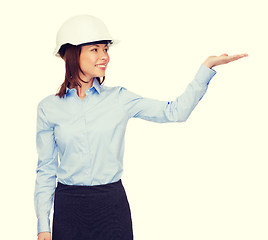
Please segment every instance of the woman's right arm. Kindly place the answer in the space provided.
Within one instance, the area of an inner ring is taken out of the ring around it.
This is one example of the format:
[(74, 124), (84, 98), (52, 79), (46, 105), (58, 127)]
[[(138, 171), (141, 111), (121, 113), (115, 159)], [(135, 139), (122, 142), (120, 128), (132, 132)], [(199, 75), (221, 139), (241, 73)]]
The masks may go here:
[(38, 162), (36, 170), (36, 177), (34, 195), (34, 200), (35, 210), (38, 221), (37, 228), (38, 240), (50, 240), (49, 236), (51, 236), (50, 220), (49, 217), (51, 209), (53, 202), (54, 194), (56, 186), (56, 175), (58, 164), (58, 152), (54, 134), (54, 126), (47, 118), (42, 101), (38, 106), (37, 112), (36, 139), (36, 145), (38, 156)]

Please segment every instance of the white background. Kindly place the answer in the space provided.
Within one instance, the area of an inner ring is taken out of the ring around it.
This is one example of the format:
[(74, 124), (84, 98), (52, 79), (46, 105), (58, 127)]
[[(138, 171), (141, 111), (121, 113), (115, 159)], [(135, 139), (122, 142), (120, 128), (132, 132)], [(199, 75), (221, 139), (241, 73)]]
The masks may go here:
[(136, 240), (162, 239), (183, 240), (239, 240), (268, 240), (267, 147), (267, 101), (267, 64), (268, 42), (266, 1), (222, 0), (197, 0), (181, 1), (177, 0), (153, 1), (138, 0), (134, 1), (121, 0), (83, 1), (41, 1), (5, 1), (1, 8), (1, 102), (1, 215), (2, 221), (0, 234), (2, 239), (36, 239), (36, 219), (33, 202), (33, 197), (37, 159), (35, 139), (36, 108), (39, 101), (46, 96), (55, 93), (64, 79), (64, 65), (62, 60), (52, 55), (55, 45), (55, 38), (57, 30), (66, 19), (77, 14), (91, 14), (100, 18), (105, 22), (113, 36), (121, 40), (120, 44), (110, 48), (111, 61), (106, 74), (105, 86), (122, 86), (141, 95), (161, 100), (172, 100), (184, 91), (187, 85), (193, 78), (201, 63), (210, 55), (248, 53), (249, 57), (226, 65), (215, 67), (217, 73), (211, 82), (207, 93), (185, 123), (173, 123), (159, 124), (137, 119), (130, 120), (127, 128), (123, 183), (126, 189), (132, 212), (134, 235)]

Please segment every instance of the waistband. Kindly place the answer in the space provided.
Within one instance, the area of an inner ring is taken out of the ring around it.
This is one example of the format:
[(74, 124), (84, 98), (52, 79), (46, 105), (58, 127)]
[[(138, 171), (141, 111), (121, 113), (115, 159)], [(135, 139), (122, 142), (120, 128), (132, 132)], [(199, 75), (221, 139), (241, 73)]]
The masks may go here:
[(89, 186), (85, 185), (69, 185), (58, 182), (56, 189), (56, 192), (75, 193), (83, 193), (87, 194), (100, 193), (107, 193), (112, 192), (110, 193), (119, 192), (125, 191), (123, 186), (122, 183), (121, 178), (119, 181), (111, 183), (98, 185)]

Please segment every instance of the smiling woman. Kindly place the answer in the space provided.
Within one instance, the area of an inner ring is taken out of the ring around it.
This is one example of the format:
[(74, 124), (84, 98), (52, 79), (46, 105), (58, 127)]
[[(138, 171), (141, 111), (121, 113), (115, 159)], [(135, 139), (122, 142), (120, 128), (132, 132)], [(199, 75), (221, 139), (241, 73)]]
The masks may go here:
[(161, 123), (186, 121), (206, 92), (210, 81), (216, 73), (212, 67), (242, 58), (247, 54), (230, 56), (223, 54), (219, 56), (211, 56), (201, 65), (195, 77), (183, 93), (173, 101), (162, 101), (146, 98), (132, 92), (121, 86), (111, 87), (101, 85), (105, 77), (105, 71), (110, 60), (108, 52), (109, 47), (116, 41), (110, 36), (103, 22), (93, 16), (83, 15), (74, 17), (64, 23), (57, 35), (57, 41), (55, 55), (61, 57), (65, 62), (65, 79), (58, 93), (46, 97), (38, 104), (37, 115), (36, 141), (38, 156), (37, 172), (34, 197), (36, 213), (38, 220), (38, 240), (51, 240), (51, 232), (49, 215), (54, 199), (54, 208), (52, 230), (53, 240), (133, 240), (133, 235), (131, 213), (126, 193), (122, 184), (124, 145), (124, 140), (127, 123), (130, 118), (139, 118), (149, 121)]

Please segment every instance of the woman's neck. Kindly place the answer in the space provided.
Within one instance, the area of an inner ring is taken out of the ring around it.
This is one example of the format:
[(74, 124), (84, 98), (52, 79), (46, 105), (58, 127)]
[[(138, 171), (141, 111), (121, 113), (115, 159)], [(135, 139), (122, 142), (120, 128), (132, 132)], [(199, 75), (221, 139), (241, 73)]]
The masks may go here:
[[(93, 85), (93, 79), (89, 80), (91, 81), (85, 82), (79, 81), (79, 82), (81, 86), (82, 87), (78, 86), (74, 87), (75, 88), (76, 88), (78, 96), (83, 100), (86, 96), (86, 91), (87, 89), (92, 87)], [(73, 87), (69, 87), (72, 88), (73, 88)]]
[(86, 83), (80, 81), (81, 87), (78, 86), (78, 92), (79, 96), (85, 96), (86, 94), (86, 90), (91, 87), (93, 86), (93, 79), (88, 82)]

